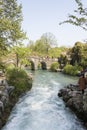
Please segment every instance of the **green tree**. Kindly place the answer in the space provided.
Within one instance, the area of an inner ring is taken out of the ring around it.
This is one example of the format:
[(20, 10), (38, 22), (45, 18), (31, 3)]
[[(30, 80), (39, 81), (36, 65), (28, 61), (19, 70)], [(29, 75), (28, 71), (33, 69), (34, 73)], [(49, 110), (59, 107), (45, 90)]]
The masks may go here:
[(81, 65), (83, 68), (87, 68), (87, 43), (85, 43), (84, 45), (83, 43), (83, 48), (81, 60)]
[[(57, 47), (58, 46), (57, 41), (55, 37), (52, 33), (48, 32), (50, 33), (45, 33), (40, 37), (41, 38), (35, 41), (37, 42), (34, 42), (30, 40), (28, 46), (27, 44), (28, 49), (29, 47), (32, 53), (30, 54), (35, 55), (37, 55), (43, 57), (43, 56), (58, 57), (58, 54), (57, 56), (58, 52), (57, 53), (55, 52), (53, 51), (58, 51)], [(54, 52), (53, 56), (51, 53), (51, 52)]]
[(66, 55), (62, 54), (58, 57), (58, 62), (60, 65), (61, 70), (67, 63), (68, 65), (68, 59)]
[(41, 37), (41, 39), (44, 43), (46, 47), (47, 51), (48, 51), (50, 47), (54, 47), (58, 46), (56, 38), (52, 33), (48, 32), (46, 33), (44, 33)]
[(22, 17), (22, 10), (21, 12), (22, 6), (17, 4), (17, 0), (1, 0), (0, 3), (0, 53), (2, 50), (5, 51), (9, 48), (7, 47), (9, 47), (14, 45), (18, 43), (25, 38), (25, 34), (22, 29), (21, 27)]
[(29, 48), (28, 48), (21, 46), (17, 47), (19, 46), (14, 46), (16, 47), (12, 47), (14, 48), (12, 49), (16, 56), (16, 66), (19, 67), (20, 65), (20, 68), (22, 64), (28, 64), (28, 58), (30, 54), (30, 52)]
[(65, 47), (51, 47), (48, 52), (49, 53), (49, 57), (53, 58), (51, 57), (56, 58), (60, 57), (60, 56), (62, 52), (66, 52), (67, 50), (67, 48)]
[(57, 42), (55, 37), (52, 33), (48, 32), (50, 33), (44, 33), (41, 37), (40, 39), (35, 42), (35, 48), (34, 49), (37, 53), (38, 51), (40, 55), (50, 55), (48, 53), (50, 48), (55, 47), (53, 46), (57, 46)]
[(77, 65), (81, 65), (82, 56), (83, 50), (83, 44), (80, 42), (76, 42), (74, 46), (71, 51), (71, 64), (74, 65), (77, 63), (79, 64)]
[(48, 53), (47, 52), (46, 47), (48, 46), (45, 45), (43, 40), (41, 38), (39, 41), (38, 39), (35, 43), (34, 51), (37, 52), (38, 55), (41, 56), (45, 56), (43, 55)]

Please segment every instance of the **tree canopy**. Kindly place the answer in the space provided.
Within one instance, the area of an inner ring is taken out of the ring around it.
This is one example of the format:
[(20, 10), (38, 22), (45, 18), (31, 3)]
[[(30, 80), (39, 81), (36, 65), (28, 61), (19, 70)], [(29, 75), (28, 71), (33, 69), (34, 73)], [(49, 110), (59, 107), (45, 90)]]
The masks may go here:
[(9, 47), (15, 45), (19, 42), (25, 38), (25, 34), (22, 29), (21, 27), (22, 17), (22, 6), (17, 4), (17, 0), (1, 0), (0, 3), (0, 51), (8, 50), (6, 49)]

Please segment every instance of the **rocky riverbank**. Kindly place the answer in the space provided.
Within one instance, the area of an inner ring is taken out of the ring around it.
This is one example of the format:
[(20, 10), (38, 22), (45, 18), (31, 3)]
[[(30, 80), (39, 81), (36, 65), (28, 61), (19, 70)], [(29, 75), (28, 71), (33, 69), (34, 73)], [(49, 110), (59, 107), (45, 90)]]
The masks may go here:
[(3, 116), (6, 114), (5, 111), (6, 108), (10, 102), (9, 101), (11, 100), (9, 100), (11, 92), (14, 90), (14, 86), (8, 86), (8, 85), (4, 76), (2, 77), (0, 77), (0, 129), (5, 122), (6, 118), (6, 117)]
[[(4, 126), (7, 121), (8, 118), (11, 111), (15, 104), (18, 100), (20, 95), (16, 96), (18, 95), (15, 96), (15, 87), (13, 86), (9, 86), (4, 76), (0, 76), (0, 128), (1, 130), (2, 126)], [(32, 85), (32, 83), (30, 82), (31, 87)], [(32, 79), (31, 80), (32, 82)]]
[(74, 111), (78, 118), (82, 120), (87, 128), (87, 88), (86, 88), (83, 96), (81, 91), (80, 91), (78, 86), (74, 85), (71, 85), (71, 84), (67, 86), (60, 90), (58, 94), (59, 97), (63, 97), (62, 98), (64, 101), (66, 105), (66, 107), (68, 107), (73, 111)]

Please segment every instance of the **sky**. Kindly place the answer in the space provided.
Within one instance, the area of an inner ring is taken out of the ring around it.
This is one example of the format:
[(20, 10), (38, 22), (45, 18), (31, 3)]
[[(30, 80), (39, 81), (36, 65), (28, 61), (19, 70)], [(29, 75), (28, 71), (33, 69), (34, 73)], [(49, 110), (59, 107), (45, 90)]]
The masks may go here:
[[(65, 46), (70, 47), (74, 45), (77, 41), (83, 42), (86, 38), (87, 40), (87, 32), (79, 27), (77, 27), (73, 25), (69, 24), (65, 24), (59, 25), (59, 23), (64, 21), (67, 20), (68, 16), (68, 14), (73, 14), (74, 9), (76, 9), (77, 5), (75, 1), (76, 0), (18, 0), (19, 5), (21, 2), (22, 6), (22, 10), (23, 18), (22, 27), (25, 32), (26, 32), (29, 39), (35, 42), (36, 40), (40, 39), (40, 38), (44, 33), (48, 33), (49, 32), (53, 34), (57, 40), (58, 46)], [(87, 6), (87, 0), (82, 0), (82, 1), (86, 8)], [(29, 41), (25, 42), (28, 43), (28, 42)]]

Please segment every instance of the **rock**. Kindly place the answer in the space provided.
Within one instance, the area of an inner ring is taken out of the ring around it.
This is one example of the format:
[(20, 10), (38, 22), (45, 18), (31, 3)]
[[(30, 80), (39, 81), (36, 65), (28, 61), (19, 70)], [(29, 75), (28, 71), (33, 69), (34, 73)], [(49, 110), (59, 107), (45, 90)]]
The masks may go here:
[[(0, 128), (1, 130), (2, 126), (4, 126), (8, 118), (11, 111), (15, 104), (18, 100), (19, 99), (19, 95), (17, 96), (13, 96), (15, 95), (11, 93), (14, 92), (15, 87), (13, 86), (9, 86), (6, 80), (7, 79), (2, 80), (4, 81), (0, 80)], [(29, 81), (31, 81), (31, 82), (28, 82), (31, 84), (32, 87), (32, 80), (31, 79), (31, 77)]]
[(2, 127), (2, 120), (0, 118), (0, 130)]
[[(4, 124), (4, 119), (5, 115), (3, 118), (4, 112), (5, 114), (5, 109), (9, 104), (9, 97), (11, 93), (14, 89), (14, 86), (8, 86), (7, 81), (6, 82), (5, 78), (0, 78), (0, 129), (1, 129), (3, 122)], [(7, 110), (7, 112), (8, 112), (8, 111)]]
[(3, 74), (3, 71), (1, 69), (0, 71), (0, 76), (4, 75)]
[(67, 101), (66, 106), (70, 107), (72, 110), (76, 110), (78, 112), (83, 112), (83, 100), (81, 99), (80, 101), (80, 97), (73, 97), (71, 98)]
[(5, 96), (2, 96), (1, 100), (3, 103), (5, 107), (6, 105), (9, 101), (9, 98)]
[(4, 106), (2, 101), (0, 101), (0, 111), (2, 114), (4, 110)]
[(74, 86), (70, 84), (70, 85), (67, 86), (60, 90), (58, 94), (59, 97), (63, 97), (61, 98), (65, 101), (66, 107), (68, 107), (74, 111), (78, 117), (84, 121), (85, 122), (87, 122), (87, 89), (86, 87), (85, 92), (83, 96), (82, 93), (79, 89), (78, 86)]
[(83, 98), (83, 109), (86, 113), (87, 111), (87, 93), (85, 91)]
[(5, 86), (0, 86), (0, 91), (4, 91), (5, 90)]
[(7, 89), (9, 94), (11, 94), (11, 91), (12, 93), (15, 88), (14, 86), (8, 86), (8, 88)]
[(0, 78), (0, 87), (1, 85), (5, 86), (6, 85), (6, 81), (3, 77), (1, 80)]

